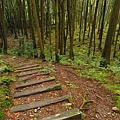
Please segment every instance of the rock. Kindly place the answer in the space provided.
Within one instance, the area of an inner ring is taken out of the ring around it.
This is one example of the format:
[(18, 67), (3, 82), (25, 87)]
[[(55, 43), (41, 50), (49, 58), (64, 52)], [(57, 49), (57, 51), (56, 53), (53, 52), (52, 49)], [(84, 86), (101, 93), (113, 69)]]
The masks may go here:
[(30, 113), (30, 117), (33, 117), (35, 115), (31, 114)]
[(34, 109), (35, 114), (37, 111), (37, 109)]
[(120, 112), (120, 110), (116, 107), (112, 107), (112, 111), (117, 112), (117, 113)]
[(39, 110), (40, 110), (40, 107), (36, 108)]

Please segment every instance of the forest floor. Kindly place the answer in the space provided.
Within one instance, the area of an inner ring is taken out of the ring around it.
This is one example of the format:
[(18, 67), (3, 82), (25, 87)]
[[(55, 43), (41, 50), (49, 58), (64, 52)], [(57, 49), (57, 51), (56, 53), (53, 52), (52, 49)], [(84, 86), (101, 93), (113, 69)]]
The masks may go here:
[[(6, 117), (5, 120), (34, 120), (36, 115), (38, 119), (54, 114), (67, 110), (67, 109), (76, 108), (80, 109), (82, 112), (86, 114), (85, 120), (120, 120), (120, 113), (115, 112), (113, 109), (115, 106), (112, 93), (104, 87), (102, 82), (98, 82), (92, 79), (84, 78), (86, 77), (81, 77), (77, 76), (77, 73), (73, 70), (71, 66), (59, 65), (61, 64), (55, 63), (43, 62), (39, 59), (32, 58), (16, 57), (9, 55), (3, 55), (2, 60), (3, 60), (11, 65), (12, 65), (13, 69), (18, 65), (27, 63), (32, 64), (38, 63), (43, 66), (45, 66), (49, 69), (51, 70), (50, 76), (55, 76), (57, 82), (61, 84), (62, 86), (62, 90), (50, 92), (50, 95), (46, 93), (39, 95), (41, 94), (32, 95), (29, 97), (24, 97), (20, 99), (15, 99), (14, 100), (13, 95), (15, 92), (15, 87), (17, 83), (17, 79), (16, 78), (16, 82), (13, 82), (10, 89), (11, 93), (11, 98), (14, 104), (18, 104), (21, 102), (25, 103), (29, 103), (31, 101), (38, 100), (36, 99), (42, 100), (46, 98), (50, 98), (52, 96), (64, 95), (67, 94), (72, 95), (73, 99), (72, 100), (72, 104), (70, 105), (66, 105), (66, 103), (62, 102), (41, 108), (40, 108), (36, 110), (35, 109), (29, 110), (22, 112), (12, 113), (11, 114), (9, 109), (6, 109), (5, 113)], [(44, 76), (36, 77), (33, 78), (39, 79), (47, 77), (43, 75)], [(9, 75), (14, 76), (16, 73), (13, 72)]]

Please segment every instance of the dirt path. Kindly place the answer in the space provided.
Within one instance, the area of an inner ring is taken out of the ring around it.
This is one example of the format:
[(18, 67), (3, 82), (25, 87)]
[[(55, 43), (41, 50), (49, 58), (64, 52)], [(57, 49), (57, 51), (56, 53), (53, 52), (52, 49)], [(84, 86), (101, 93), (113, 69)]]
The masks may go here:
[[(48, 116), (51, 115), (65, 111), (69, 109), (77, 108), (79, 109), (86, 114), (86, 116), (85, 120), (120, 120), (120, 114), (112, 111), (112, 107), (114, 107), (114, 102), (112, 99), (112, 94), (108, 91), (102, 86), (102, 83), (94, 81), (94, 80), (83, 78), (78, 77), (72, 68), (68, 66), (64, 66), (54, 63), (51, 64), (47, 62), (41, 63), (42, 62), (38, 59), (28, 59), (20, 57), (21, 58), (15, 58), (11, 56), (7, 55), (5, 55), (3, 59), (7, 62), (11, 64), (14, 68), (19, 65), (22, 64), (32, 64), (30, 63), (38, 64), (38, 63), (43, 67), (47, 66), (46, 69), (49, 69), (50, 73), (49, 77), (50, 76), (55, 76), (56, 80), (57, 81), (52, 81), (48, 83), (38, 85), (34, 85), (29, 87), (24, 88), (24, 90), (28, 90), (32, 87), (33, 88), (46, 86), (51, 85), (54, 83), (59, 83), (62, 85), (62, 89), (57, 91), (53, 91), (48, 93), (38, 94), (28, 96), (30, 97), (23, 96), (25, 97), (15, 99), (13, 96), (16, 91), (15, 87), (17, 84), (17, 82), (14, 82), (11, 87), (11, 96), (15, 106), (22, 103), (26, 104), (30, 102), (41, 100), (43, 100), (47, 98), (51, 98), (51, 96), (57, 97), (65, 95), (70, 95), (73, 97), (71, 100), (72, 105), (67, 103), (69, 102), (63, 101), (59, 103), (48, 106), (43, 107), (39, 107), (34, 109), (23, 111), (21, 112), (11, 113), (9, 109), (7, 110), (6, 111), (6, 120), (31, 120), (40, 119)], [(36, 80), (43, 79), (49, 76), (45, 75), (42, 75), (38, 76), (36, 75), (30, 80)], [(20, 88), (17, 92), (20, 91), (24, 91)], [(14, 76), (17, 73), (13, 73)], [(21, 73), (24, 74), (24, 73), (25, 72)]]

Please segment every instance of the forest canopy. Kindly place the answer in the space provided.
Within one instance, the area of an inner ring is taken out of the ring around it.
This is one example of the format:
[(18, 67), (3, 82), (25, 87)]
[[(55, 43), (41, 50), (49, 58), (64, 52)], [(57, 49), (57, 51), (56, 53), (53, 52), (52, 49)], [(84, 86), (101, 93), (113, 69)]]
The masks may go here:
[[(85, 54), (85, 59), (91, 59), (91, 57), (95, 57), (96, 54), (99, 55), (100, 66), (108, 67), (106, 66), (110, 64), (111, 59), (116, 57), (120, 63), (120, 21), (119, 17), (120, 17), (119, 11), (120, 7), (120, 0), (9, 0), (11, 1), (5, 0), (1, 0), (0, 3), (0, 52), (16, 54), (17, 55), (21, 55), (25, 56), (27, 54), (28, 57), (39, 57), (45, 60), (51, 60), (59, 62), (64, 56), (68, 58), (66, 59), (76, 60), (77, 53), (79, 53), (81, 48), (82, 50), (85, 46), (86, 51)], [(8, 43), (8, 37), (13, 35), (17, 42), (17, 43), (11, 51), (10, 46)]]

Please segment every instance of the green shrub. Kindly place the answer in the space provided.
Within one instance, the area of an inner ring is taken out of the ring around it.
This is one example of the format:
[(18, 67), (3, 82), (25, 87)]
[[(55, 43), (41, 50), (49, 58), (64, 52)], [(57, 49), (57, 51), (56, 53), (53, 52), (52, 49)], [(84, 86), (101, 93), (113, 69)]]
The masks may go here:
[(34, 48), (33, 40), (30, 40), (24, 41), (24, 35), (22, 38), (22, 36), (18, 38), (18, 42), (19, 44), (12, 49), (8, 51), (10, 54), (17, 56), (23, 56), (28, 58), (31, 57), (38, 56), (38, 51), (39, 50), (35, 49)]

